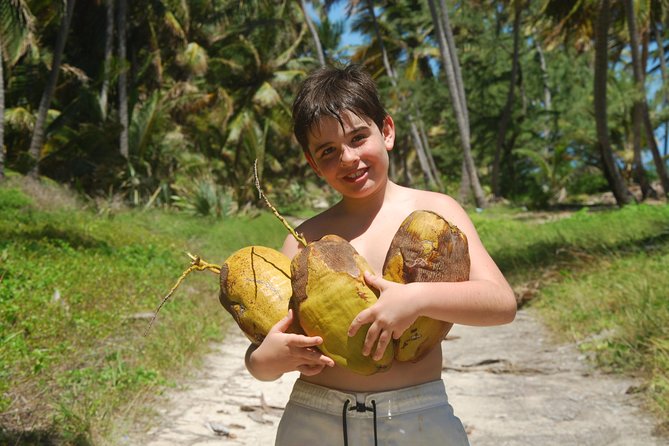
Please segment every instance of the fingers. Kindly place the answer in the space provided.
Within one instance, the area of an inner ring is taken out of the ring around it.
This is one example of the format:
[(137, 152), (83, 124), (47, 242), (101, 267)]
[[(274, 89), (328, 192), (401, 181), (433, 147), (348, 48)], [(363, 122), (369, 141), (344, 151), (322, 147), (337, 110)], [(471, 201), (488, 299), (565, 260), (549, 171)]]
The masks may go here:
[(306, 376), (311, 376), (315, 375), (319, 373), (323, 370), (325, 366), (323, 365), (301, 365), (297, 367), (297, 369), (300, 373)]
[(364, 277), (366, 284), (375, 288), (381, 291), (385, 288), (385, 279), (372, 273), (368, 271), (364, 271)]
[(360, 312), (354, 319), (349, 327), (348, 332), (349, 337), (355, 336), (359, 329), (364, 325), (373, 322), (373, 317), (372, 313), (370, 309), (367, 309)]
[(286, 316), (280, 320), (270, 329), (270, 333), (273, 332), (286, 332), (292, 323), (293, 317), (292, 309), (289, 310)]
[(391, 330), (383, 329), (378, 322), (371, 325), (368, 330), (364, 342), (362, 351), (363, 355), (368, 356), (373, 352), (372, 359), (377, 360), (381, 359), (387, 347), (393, 338)]
[(320, 336), (308, 336), (295, 334), (289, 338), (289, 342), (290, 346), (299, 348), (316, 347), (322, 344), (324, 342)]
[(378, 339), (377, 346), (373, 359), (377, 361), (382, 358), (392, 338), (391, 332), (384, 330), (381, 334)]

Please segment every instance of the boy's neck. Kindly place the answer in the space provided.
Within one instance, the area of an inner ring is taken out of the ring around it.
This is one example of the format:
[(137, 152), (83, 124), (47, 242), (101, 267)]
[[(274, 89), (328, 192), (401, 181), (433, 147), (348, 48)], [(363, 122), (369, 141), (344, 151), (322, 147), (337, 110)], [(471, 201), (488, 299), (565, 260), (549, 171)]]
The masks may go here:
[(378, 213), (391, 196), (392, 194), (396, 192), (397, 186), (392, 182), (389, 179), (384, 186), (369, 196), (362, 198), (343, 197), (340, 203), (343, 212), (352, 216), (363, 217), (373, 217)]

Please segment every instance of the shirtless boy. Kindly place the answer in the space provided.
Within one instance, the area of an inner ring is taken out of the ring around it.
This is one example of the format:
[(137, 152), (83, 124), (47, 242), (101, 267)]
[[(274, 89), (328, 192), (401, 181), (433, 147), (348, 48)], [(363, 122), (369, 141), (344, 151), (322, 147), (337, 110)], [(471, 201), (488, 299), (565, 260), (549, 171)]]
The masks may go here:
[[(364, 325), (371, 323), (362, 352), (378, 360), (388, 344), (398, 337), (420, 316), (467, 325), (485, 326), (509, 323), (515, 318), (516, 302), (512, 290), (482, 244), (472, 223), (460, 205), (448, 195), (399, 186), (388, 178), (389, 156), (395, 142), (395, 124), (380, 103), (374, 81), (358, 66), (318, 69), (305, 80), (293, 106), (294, 132), (313, 171), (341, 195), (341, 200), (331, 208), (305, 222), (296, 229), (310, 242), (329, 234), (336, 234), (349, 241), (376, 272), (380, 272), (392, 238), (406, 216), (415, 210), (432, 210), (466, 233), (471, 261), (470, 281), (454, 283), (421, 283), (399, 284), (387, 281), (377, 275), (365, 275), (368, 285), (380, 291), (379, 301), (352, 320), (348, 335), (353, 335)], [(322, 338), (287, 333), (293, 317), (291, 312), (275, 325), (261, 345), (249, 347), (246, 359), (247, 368), (258, 380), (275, 380), (284, 373), (298, 369), (300, 373), (278, 429), (276, 445), (289, 445), (468, 445), (462, 424), (449, 405), (441, 378), (442, 352), (438, 345), (418, 362), (394, 362), (389, 370), (369, 376), (362, 376), (334, 364), (333, 360), (317, 351)], [(281, 250), (291, 259), (300, 248), (293, 237), (288, 236)]]

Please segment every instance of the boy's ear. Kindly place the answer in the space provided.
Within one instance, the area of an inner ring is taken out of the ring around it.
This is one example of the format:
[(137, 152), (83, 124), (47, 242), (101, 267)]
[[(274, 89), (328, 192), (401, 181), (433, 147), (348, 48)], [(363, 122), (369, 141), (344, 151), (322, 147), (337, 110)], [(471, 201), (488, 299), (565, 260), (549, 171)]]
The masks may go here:
[(394, 122), (391, 116), (387, 115), (384, 119), (384, 123), (382, 131), (387, 152), (390, 151), (394, 147), (395, 135), (395, 127)]
[(320, 177), (322, 176), (320, 171), (317, 166), (311, 154), (308, 149), (304, 151), (305, 156), (309, 164), (316, 174)]

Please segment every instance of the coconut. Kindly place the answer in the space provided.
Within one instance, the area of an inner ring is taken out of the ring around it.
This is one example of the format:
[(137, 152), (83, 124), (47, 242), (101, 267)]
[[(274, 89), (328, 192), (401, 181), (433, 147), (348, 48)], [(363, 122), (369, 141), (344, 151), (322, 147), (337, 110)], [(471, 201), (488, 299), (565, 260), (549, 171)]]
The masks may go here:
[(290, 303), (299, 324), (307, 335), (323, 337), (323, 343), (318, 347), (337, 364), (359, 374), (368, 375), (388, 369), (392, 363), (394, 353), (392, 342), (386, 349), (382, 358), (377, 361), (362, 354), (363, 344), (370, 324), (365, 325), (352, 337), (348, 337), (348, 328), (357, 314), (374, 304), (378, 298), (374, 291), (366, 284), (363, 275), (366, 270), (371, 272), (371, 268), (363, 257), (359, 255), (350, 243), (337, 235), (327, 235), (321, 239), (310, 243), (295, 256), (291, 264), (292, 287), (293, 293)]
[[(435, 212), (423, 210), (419, 210), (411, 213), (403, 222), (393, 238), (383, 266), (383, 277), (388, 280), (400, 283), (423, 282), (456, 282), (469, 280), (470, 262), (466, 235)], [(421, 316), (404, 332), (396, 343), (395, 358), (399, 361), (417, 361), (443, 340), (453, 324)]]
[(219, 299), (224, 308), (230, 313), (240, 328), (253, 344), (260, 344), (271, 328), (275, 324), (287, 314), (291, 294), (290, 259), (279, 251), (263, 246), (248, 246), (237, 251), (228, 257), (220, 268), (220, 290)]

